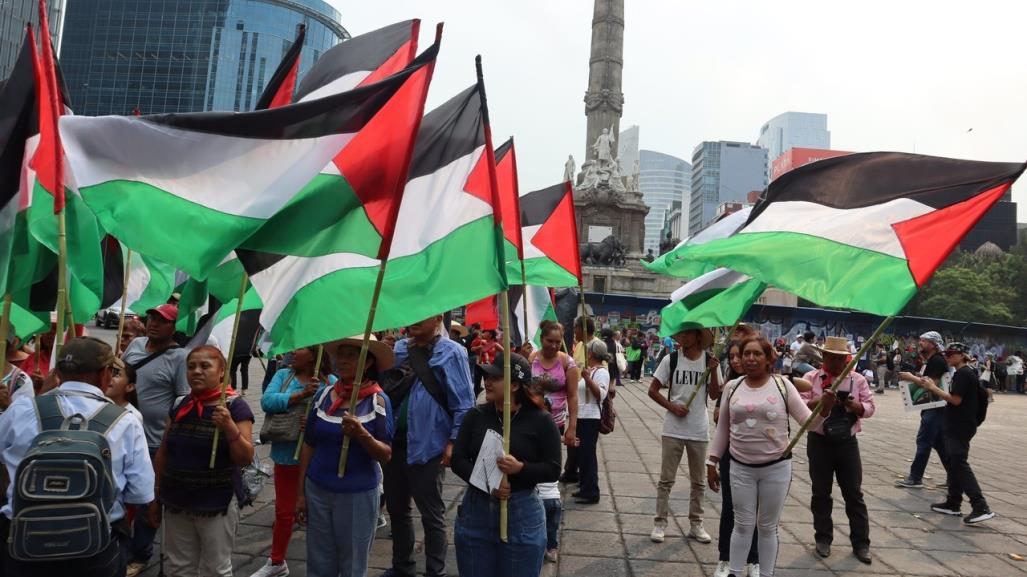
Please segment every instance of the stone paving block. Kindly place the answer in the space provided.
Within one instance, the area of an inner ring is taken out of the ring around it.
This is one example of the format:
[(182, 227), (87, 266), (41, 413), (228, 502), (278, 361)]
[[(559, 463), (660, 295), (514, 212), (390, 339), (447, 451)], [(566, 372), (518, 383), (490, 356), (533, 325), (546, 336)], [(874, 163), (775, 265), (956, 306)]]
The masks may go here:
[(627, 561), (622, 558), (609, 558), (565, 555), (561, 554), (559, 565), (559, 575), (572, 575), (604, 577), (631, 577)]
[(564, 530), (561, 535), (561, 554), (569, 555), (624, 558), (625, 551), (621, 536), (616, 533), (601, 533), (572, 530)]
[(563, 527), (579, 531), (590, 531), (610, 533), (619, 533), (619, 528), (618, 523), (617, 514), (612, 512), (600, 511), (588, 509), (569, 509), (564, 511), (562, 522)]
[(890, 533), (896, 536), (900, 542), (915, 549), (963, 552), (972, 552), (978, 549), (973, 544), (959, 537), (957, 533), (942, 530), (926, 531), (914, 529), (898, 528), (891, 528)]
[(1003, 555), (996, 555), (975, 553), (971, 554), (942, 551), (931, 551), (929, 554), (962, 577), (986, 577), (1010, 575), (1021, 575), (1027, 568), (1024, 563), (1018, 563), (1014, 561), (1006, 561)]
[(786, 543), (780, 543), (778, 553), (777, 566), (780, 573), (782, 568), (795, 569), (825, 569), (826, 567), (820, 559), (816, 555), (811, 547)]
[(697, 563), (697, 559), (688, 544), (686, 539), (679, 537), (672, 537), (661, 543), (653, 543), (648, 536), (625, 535), (624, 538), (628, 559), (644, 559), (662, 561)]
[(955, 575), (957, 574), (923, 552), (913, 549), (898, 549), (876, 548), (874, 552), (876, 557), (892, 568), (904, 575), (931, 576), (944, 576)]
[(706, 575), (712, 575), (714, 568), (710, 568), (708, 572), (700, 565), (689, 563), (655, 562), (647, 560), (631, 559), (629, 563), (633, 577), (702, 577)]
[[(621, 532), (625, 534), (642, 535), (649, 536), (654, 525), (654, 519), (652, 515), (637, 514), (629, 513), (618, 513), (617, 517), (620, 523)], [(682, 537), (682, 531), (676, 519), (668, 519), (668, 523), (664, 533), (669, 537), (673, 536)]]

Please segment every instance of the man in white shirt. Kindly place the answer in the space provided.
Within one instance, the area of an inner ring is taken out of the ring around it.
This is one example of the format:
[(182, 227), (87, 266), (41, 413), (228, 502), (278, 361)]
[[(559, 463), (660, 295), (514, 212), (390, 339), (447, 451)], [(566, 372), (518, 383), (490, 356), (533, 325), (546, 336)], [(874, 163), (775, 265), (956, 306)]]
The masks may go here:
[[(91, 417), (111, 401), (104, 396), (112, 378), (112, 368), (115, 358), (110, 346), (95, 338), (81, 337), (70, 340), (63, 347), (56, 367), (63, 383), (52, 394), (57, 395), (61, 412), (67, 416), (76, 414)], [(116, 526), (125, 516), (125, 504), (147, 505), (154, 501), (154, 476), (142, 424), (137, 418), (118, 418), (105, 435), (111, 454), (111, 470), (116, 491), (115, 505), (107, 514), (111, 524)], [(12, 482), (7, 487), (6, 502), (0, 512), (0, 531), (7, 535), (13, 514), (12, 501), (17, 469), (41, 428), (33, 397), (20, 397), (0, 417), (0, 457)], [(106, 577), (124, 575), (126, 562), (121, 553), (122, 544), (127, 545), (127, 535), (115, 529), (109, 547), (94, 557), (62, 561), (28, 562), (6, 559), (5, 576), (43, 576), (66, 575)]]
[(804, 342), (804, 339), (802, 334), (797, 335), (795, 340), (791, 343), (790, 347), (790, 351), (793, 357), (795, 356)]
[[(663, 542), (669, 513), (669, 499), (683, 453), (687, 453), (691, 489), (689, 510), (690, 530), (687, 535), (702, 543), (711, 543), (711, 538), (703, 526), (703, 501), (705, 486), (705, 463), (709, 438), (709, 416), (706, 407), (706, 398), (715, 399), (720, 391), (718, 360), (704, 351), (712, 344), (712, 332), (707, 329), (689, 329), (676, 333), (673, 338), (679, 346), (678, 351), (665, 356), (655, 371), (649, 390), (649, 397), (666, 409), (662, 438), (661, 476), (657, 489), (657, 510), (651, 535), (652, 542)], [(691, 407), (687, 404), (697, 387), (702, 387), (692, 400)], [(709, 373), (706, 383), (702, 382), (707, 369)], [(667, 387), (666, 395), (660, 391)]]

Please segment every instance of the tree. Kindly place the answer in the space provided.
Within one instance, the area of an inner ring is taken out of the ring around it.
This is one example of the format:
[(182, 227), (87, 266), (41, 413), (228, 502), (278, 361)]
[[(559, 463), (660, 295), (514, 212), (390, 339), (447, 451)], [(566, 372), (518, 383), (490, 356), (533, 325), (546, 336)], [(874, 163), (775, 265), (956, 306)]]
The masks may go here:
[(1013, 305), (1017, 298), (1017, 292), (1008, 281), (1007, 272), (1000, 261), (977, 270), (964, 265), (950, 265), (939, 269), (923, 289), (911, 308), (914, 315), (962, 321), (1001, 324), (1012, 324), (1023, 321), (1015, 317), (1012, 311)]

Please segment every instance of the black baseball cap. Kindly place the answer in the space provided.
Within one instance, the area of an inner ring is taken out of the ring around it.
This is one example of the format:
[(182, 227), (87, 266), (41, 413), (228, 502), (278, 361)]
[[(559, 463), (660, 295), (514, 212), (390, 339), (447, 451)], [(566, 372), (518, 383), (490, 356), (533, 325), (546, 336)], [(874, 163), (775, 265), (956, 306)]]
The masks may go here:
[[(531, 380), (531, 366), (523, 356), (512, 352), (510, 356), (511, 376), (511, 381), (516, 381), (523, 384), (528, 384)], [(480, 364), (479, 366), (486, 375), (493, 376), (504, 376), (504, 352), (498, 352), (491, 364)]]

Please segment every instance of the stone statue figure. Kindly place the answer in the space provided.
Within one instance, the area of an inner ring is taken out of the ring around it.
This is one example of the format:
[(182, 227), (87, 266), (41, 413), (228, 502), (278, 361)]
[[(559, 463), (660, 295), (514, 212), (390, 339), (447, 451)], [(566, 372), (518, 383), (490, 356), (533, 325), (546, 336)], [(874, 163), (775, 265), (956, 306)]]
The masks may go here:
[(614, 159), (612, 149), (615, 139), (607, 128), (603, 128), (601, 133), (592, 147), (596, 154), (596, 159), (599, 164), (612, 163)]
[(564, 180), (574, 182), (575, 176), (575, 163), (573, 155), (569, 155), (567, 160), (565, 164)]
[(600, 181), (600, 177), (598, 171), (597, 163), (593, 161), (587, 161), (582, 166), (583, 176), (582, 181), (578, 187), (580, 189), (588, 189), (596, 187)]

